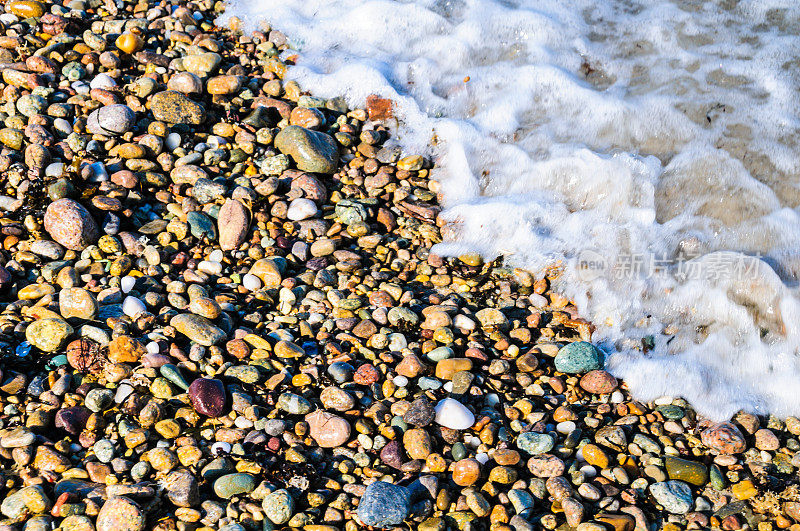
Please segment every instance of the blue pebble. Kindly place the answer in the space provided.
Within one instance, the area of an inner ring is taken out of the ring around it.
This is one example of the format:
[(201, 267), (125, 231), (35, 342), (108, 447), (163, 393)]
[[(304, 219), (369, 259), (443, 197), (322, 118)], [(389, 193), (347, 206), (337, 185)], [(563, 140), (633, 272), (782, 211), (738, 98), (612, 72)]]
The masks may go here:
[(407, 488), (382, 481), (378, 481), (369, 485), (361, 499), (357, 512), (358, 517), (364, 525), (382, 528), (399, 526), (408, 515), (411, 505), (411, 493)]

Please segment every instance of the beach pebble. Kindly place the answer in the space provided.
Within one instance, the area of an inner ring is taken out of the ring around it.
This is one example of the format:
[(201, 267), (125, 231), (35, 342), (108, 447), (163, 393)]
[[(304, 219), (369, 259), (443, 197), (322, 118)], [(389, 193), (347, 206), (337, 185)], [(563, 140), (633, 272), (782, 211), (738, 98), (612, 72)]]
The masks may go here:
[(87, 119), (86, 127), (89, 132), (96, 134), (108, 136), (120, 135), (130, 130), (135, 125), (136, 116), (133, 110), (126, 105), (120, 104), (115, 104), (102, 107), (92, 112)]
[(684, 514), (690, 511), (693, 505), (694, 501), (690, 487), (684, 482), (675, 480), (653, 483), (649, 488), (651, 494), (659, 504), (663, 506), (666, 511), (675, 514)]
[(746, 442), (740, 430), (733, 424), (729, 422), (722, 422), (713, 425), (701, 432), (701, 439), (703, 443), (710, 448), (722, 454), (735, 454), (744, 451), (746, 447)]
[(327, 134), (297, 126), (289, 126), (279, 131), (274, 140), (275, 147), (285, 154), (291, 156), (299, 170), (327, 174), (333, 173), (336, 169), (339, 158), (338, 149), (333, 138)]
[(138, 505), (130, 499), (124, 496), (115, 496), (109, 498), (103, 505), (97, 517), (96, 527), (97, 531), (144, 531), (146, 523), (146, 518), (144, 513)]
[(47, 207), (44, 218), (45, 229), (55, 241), (69, 249), (80, 250), (91, 244), (96, 242), (99, 237), (99, 227), (88, 211), (79, 203), (71, 199), (64, 198), (53, 202)]
[(458, 401), (450, 398), (446, 398), (438, 402), (435, 408), (435, 422), (440, 425), (455, 430), (466, 430), (473, 426), (475, 422), (475, 417), (471, 411)]
[(188, 391), (192, 406), (197, 412), (209, 417), (218, 417), (222, 415), (227, 403), (226, 394), (223, 384), (220, 380), (207, 378), (197, 378), (190, 385)]
[(411, 492), (406, 488), (382, 481), (377, 481), (368, 485), (361, 498), (357, 512), (359, 520), (365, 525), (383, 528), (398, 526), (405, 520), (411, 507)]
[(341, 446), (349, 439), (351, 430), (350, 424), (345, 419), (328, 412), (321, 410), (317, 410), (305, 416), (305, 421), (308, 423), (311, 436), (321, 448), (331, 448)]
[(580, 374), (595, 370), (602, 369), (604, 356), (595, 346), (590, 343), (582, 341), (578, 341), (566, 345), (559, 350), (554, 360), (554, 364), (557, 371), (572, 374)]

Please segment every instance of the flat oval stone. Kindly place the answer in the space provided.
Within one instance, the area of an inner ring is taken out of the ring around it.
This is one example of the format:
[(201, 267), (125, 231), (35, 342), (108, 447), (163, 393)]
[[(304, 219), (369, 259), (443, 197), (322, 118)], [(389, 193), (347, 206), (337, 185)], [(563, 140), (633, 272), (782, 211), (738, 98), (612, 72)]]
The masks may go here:
[(722, 454), (734, 454), (742, 452), (746, 449), (746, 441), (740, 430), (733, 424), (729, 422), (723, 422), (712, 425), (701, 433), (701, 439), (703, 443), (710, 448)]
[(170, 321), (170, 325), (193, 341), (205, 346), (212, 346), (221, 343), (227, 338), (227, 334), (206, 318), (199, 315), (187, 313), (174, 316)]
[(220, 246), (223, 250), (232, 250), (236, 249), (245, 241), (249, 227), (249, 212), (245, 206), (237, 200), (229, 199), (223, 205), (220, 209), (217, 222), (218, 224), (219, 242)]
[(133, 110), (125, 104), (112, 104), (97, 109), (91, 113), (87, 119), (86, 128), (90, 133), (108, 136), (120, 135), (130, 130), (135, 123), (136, 116)]
[(584, 341), (578, 341), (566, 345), (560, 349), (555, 357), (554, 362), (555, 368), (560, 372), (571, 374), (585, 373), (593, 370), (602, 369), (604, 361), (603, 353), (592, 344)]
[(205, 121), (206, 117), (205, 109), (198, 103), (188, 98), (187, 96), (180, 92), (169, 90), (155, 94), (151, 99), (151, 109), (156, 120), (162, 121), (173, 124), (199, 125)]
[(516, 443), (519, 449), (522, 450), (531, 455), (537, 455), (549, 452), (554, 447), (554, 441), (552, 436), (548, 434), (529, 432), (521, 433), (517, 438)]
[(685, 482), (674, 480), (655, 483), (649, 486), (649, 490), (651, 494), (656, 500), (667, 511), (674, 514), (684, 514), (690, 511), (694, 501), (690, 487)]
[(276, 525), (280, 525), (284, 524), (290, 520), (294, 511), (294, 500), (289, 492), (285, 489), (281, 489), (267, 495), (262, 502), (262, 509), (269, 520)]
[(191, 383), (188, 390), (189, 397), (193, 407), (196, 411), (209, 417), (218, 417), (222, 415), (226, 405), (226, 393), (223, 384), (220, 380), (207, 378), (198, 378)]
[(327, 448), (334, 448), (342, 445), (349, 439), (351, 431), (350, 425), (346, 420), (331, 413), (321, 410), (317, 410), (305, 416), (306, 423), (308, 421), (310, 434), (320, 447)]
[(232, 473), (220, 477), (214, 482), (213, 487), (215, 493), (220, 497), (224, 499), (229, 499), (237, 495), (250, 493), (257, 487), (257, 480), (253, 475), (246, 473)]

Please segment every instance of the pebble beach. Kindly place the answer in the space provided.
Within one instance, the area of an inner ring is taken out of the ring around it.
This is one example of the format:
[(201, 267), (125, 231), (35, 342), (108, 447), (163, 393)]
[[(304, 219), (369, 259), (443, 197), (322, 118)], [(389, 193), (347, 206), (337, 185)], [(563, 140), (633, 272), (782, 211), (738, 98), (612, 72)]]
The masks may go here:
[(213, 23), (225, 9), (221, 2), (130, 2), (9, 0), (0, 13), (0, 144), (0, 236), (0, 531), (257, 530), (353, 531), (363, 529), (526, 531), (530, 530), (633, 531), (712, 529), (800, 530), (800, 420), (739, 413), (727, 422), (707, 421), (678, 396), (640, 403), (605, 367), (606, 353), (591, 341), (594, 329), (567, 298), (550, 289), (560, 270), (526, 271), (474, 253), (445, 258), (430, 252), (450, 231), (441, 218), (441, 189), (430, 176), (434, 161), (389, 142), (397, 121), (391, 100), (369, 97), (362, 108), (349, 108), (341, 98), (322, 99), (284, 77), (295, 59), (284, 34), (267, 26), (251, 34)]

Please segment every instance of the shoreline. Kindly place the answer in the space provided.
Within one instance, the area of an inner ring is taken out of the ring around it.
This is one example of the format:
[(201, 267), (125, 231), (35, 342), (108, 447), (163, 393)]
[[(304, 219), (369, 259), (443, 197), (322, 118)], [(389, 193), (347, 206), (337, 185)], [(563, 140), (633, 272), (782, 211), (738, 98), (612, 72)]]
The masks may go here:
[[(17, 18), (0, 38), (7, 107), (0, 165), (6, 177), (3, 266), (0, 270), (2, 357), (0, 455), (4, 477), (1, 529), (153, 529), (258, 529), (355, 530), (360, 524), (431, 531), (448, 529), (626, 531), (652, 529), (799, 529), (800, 422), (742, 414), (723, 424), (704, 421), (681, 399), (639, 404), (603, 366), (603, 354), (591, 344), (591, 327), (565, 298), (549, 290), (549, 280), (471, 255), (448, 259), (429, 254), (441, 239), (437, 183), (429, 179), (430, 160), (385, 147), (387, 103), (375, 100), (367, 109), (347, 109), (340, 101), (316, 98), (284, 78), (286, 39), (278, 30), (237, 36), (212, 24), (219, 14), (210, 3), (182, 4), (170, 17), (162, 7), (128, 3), (113, 15), (85, 5), (82, 17), (59, 5), (33, 0), (13, 0), (6, 7)], [(43, 33), (39, 55), (15, 49), (27, 25)], [(66, 33), (75, 40), (57, 45)]]

